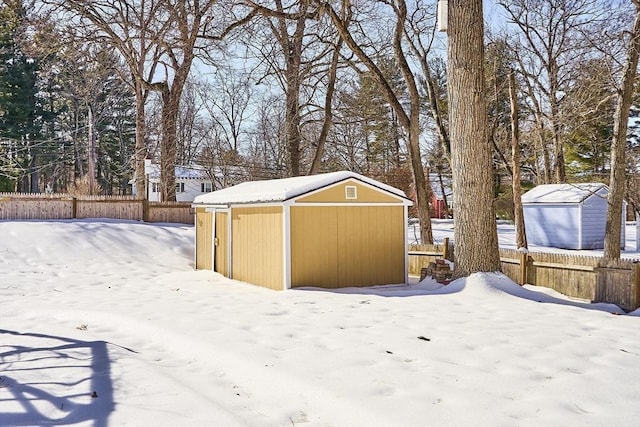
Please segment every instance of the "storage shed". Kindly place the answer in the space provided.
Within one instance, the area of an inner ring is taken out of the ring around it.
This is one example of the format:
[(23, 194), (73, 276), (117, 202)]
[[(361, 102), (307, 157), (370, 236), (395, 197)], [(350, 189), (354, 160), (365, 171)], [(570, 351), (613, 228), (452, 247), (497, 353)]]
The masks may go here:
[(278, 290), (306, 286), (332, 288), (406, 283), (408, 274), (407, 225), (408, 208), (412, 203), (401, 190), (352, 172), (336, 172), (324, 174), (264, 181), (252, 181), (199, 196), (194, 200), (196, 232), (195, 253), (195, 269), (211, 269), (227, 277)]
[[(527, 238), (528, 243), (543, 246), (579, 250), (602, 249), (604, 244), (606, 221), (608, 188), (605, 184), (597, 183), (580, 183), (578, 184), (555, 184), (539, 185), (523, 195), (522, 200)], [(621, 246), (624, 250), (625, 242), (625, 218), (623, 214), (620, 219), (622, 223)]]

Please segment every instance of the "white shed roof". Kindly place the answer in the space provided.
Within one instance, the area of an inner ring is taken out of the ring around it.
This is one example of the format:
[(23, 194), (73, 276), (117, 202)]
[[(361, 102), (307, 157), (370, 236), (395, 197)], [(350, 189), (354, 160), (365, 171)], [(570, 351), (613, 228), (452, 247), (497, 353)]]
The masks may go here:
[(592, 195), (598, 193), (607, 192), (608, 188), (605, 184), (599, 183), (579, 183), (575, 184), (547, 184), (537, 186), (525, 193), (522, 197), (522, 203), (546, 203), (550, 204), (569, 203), (580, 203)]
[(347, 171), (271, 180), (257, 181), (249, 181), (230, 187), (195, 197), (194, 204), (221, 204), (244, 203), (277, 202), (284, 201), (323, 187), (352, 178), (373, 186), (406, 199), (405, 193), (398, 189), (356, 173)]

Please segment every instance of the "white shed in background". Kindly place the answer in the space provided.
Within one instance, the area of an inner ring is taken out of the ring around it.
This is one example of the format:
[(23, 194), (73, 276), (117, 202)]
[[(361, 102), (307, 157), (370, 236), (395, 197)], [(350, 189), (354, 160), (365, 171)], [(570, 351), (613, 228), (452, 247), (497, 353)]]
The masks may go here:
[[(522, 200), (528, 244), (567, 249), (586, 250), (603, 248), (606, 229), (607, 202), (608, 188), (605, 184), (597, 183), (582, 183), (578, 184), (555, 184), (539, 185), (523, 195)], [(625, 222), (626, 202), (622, 212), (621, 221), (622, 225), (621, 242), (621, 249), (625, 248)]]

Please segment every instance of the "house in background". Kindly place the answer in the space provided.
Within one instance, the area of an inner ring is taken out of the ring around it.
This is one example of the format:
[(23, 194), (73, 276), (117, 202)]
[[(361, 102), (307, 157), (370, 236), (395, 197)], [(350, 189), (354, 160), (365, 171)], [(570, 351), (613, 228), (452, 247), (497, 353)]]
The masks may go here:
[(406, 283), (408, 274), (407, 228), (408, 208), (412, 203), (401, 190), (352, 172), (336, 172), (324, 174), (262, 181), (250, 181), (197, 197), (194, 202), (196, 231), (195, 268), (213, 270), (227, 277), (278, 290), (307, 286), (333, 288)]
[[(452, 201), (453, 197), (451, 176), (442, 176), (442, 182), (440, 181), (440, 177), (436, 174), (429, 174), (429, 180), (432, 191), (431, 192), (431, 217), (441, 219), (445, 218), (452, 213)], [(445, 197), (446, 199), (446, 205), (445, 202)]]
[[(435, 218), (440, 219), (447, 218), (447, 214), (451, 216), (453, 212), (453, 203), (452, 180), (451, 176), (442, 176), (442, 184), (438, 175), (434, 173), (428, 175), (430, 189), (429, 194), (430, 214), (431, 218)], [(417, 198), (414, 184), (413, 183), (409, 186), (408, 197), (415, 202)], [(412, 214), (417, 215), (414, 211)], [(446, 205), (445, 202), (445, 195), (446, 197)]]
[[(213, 182), (207, 173), (203, 168), (196, 166), (175, 166), (176, 188), (176, 201), (183, 202), (192, 202), (197, 196), (208, 193), (213, 191)], [(147, 200), (152, 201), (160, 201), (160, 165), (155, 164), (149, 159), (145, 159), (145, 173), (148, 189)], [(130, 182), (132, 186), (132, 194), (137, 195), (137, 190), (134, 177)]]
[[(609, 190), (605, 184), (599, 183), (581, 183), (577, 184), (554, 184), (540, 185), (525, 193), (521, 198), (524, 212), (525, 226), (528, 243), (542, 246), (580, 250), (603, 249), (606, 230), (607, 198)], [(622, 224), (621, 241), (621, 249), (625, 248), (625, 214), (620, 219)], [(623, 214), (627, 207), (623, 206)]]

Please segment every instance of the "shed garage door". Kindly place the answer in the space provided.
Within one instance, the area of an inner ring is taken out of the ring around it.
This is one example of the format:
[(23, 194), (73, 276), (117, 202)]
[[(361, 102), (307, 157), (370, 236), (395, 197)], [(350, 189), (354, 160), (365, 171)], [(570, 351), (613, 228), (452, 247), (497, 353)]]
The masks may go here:
[(403, 206), (315, 206), (296, 206), (291, 208), (291, 287), (311, 286), (329, 288), (404, 283), (405, 257)]

